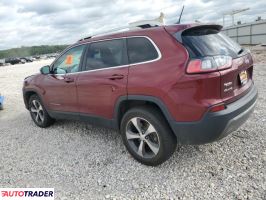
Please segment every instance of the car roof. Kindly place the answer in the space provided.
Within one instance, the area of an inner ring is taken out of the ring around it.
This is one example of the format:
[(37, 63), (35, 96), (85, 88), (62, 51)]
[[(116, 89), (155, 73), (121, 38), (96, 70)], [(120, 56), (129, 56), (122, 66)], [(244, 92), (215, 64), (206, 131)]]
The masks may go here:
[(69, 46), (69, 48), (74, 46), (91, 42), (95, 41), (104, 40), (114, 39), (118, 38), (134, 36), (144, 36), (152, 34), (151, 32), (161, 31), (163, 30), (167, 30), (167, 32), (171, 33), (171, 34), (188, 29), (193, 27), (202, 26), (219, 26), (221, 25), (202, 23), (191, 23), (189, 24), (180, 24), (166, 25), (153, 27), (136, 29), (124, 31), (113, 33), (95, 36), (84, 38)]
[(119, 38), (127, 36), (142, 35), (146, 36), (145, 35), (149, 32), (151, 31), (162, 30), (163, 28), (163, 26), (157, 26), (159, 27), (154, 27), (141, 29), (137, 29), (125, 31), (123, 31), (115, 33), (101, 35), (97, 36), (98, 35), (82, 39), (77, 42), (79, 44), (91, 42), (101, 40), (105, 40), (110, 39)]
[(146, 33), (153, 32), (157, 30), (159, 30), (158, 31), (163, 29), (166, 28), (170, 30), (174, 30), (176, 32), (190, 27), (200, 25), (195, 23), (193, 24), (180, 24), (168, 25), (160, 26), (145, 28), (136, 29), (118, 32), (117, 33), (113, 33), (96, 36), (93, 36), (89, 37), (79, 40), (76, 44), (88, 43), (89, 42), (100, 40), (112, 39), (121, 37), (139, 35), (146, 35)]

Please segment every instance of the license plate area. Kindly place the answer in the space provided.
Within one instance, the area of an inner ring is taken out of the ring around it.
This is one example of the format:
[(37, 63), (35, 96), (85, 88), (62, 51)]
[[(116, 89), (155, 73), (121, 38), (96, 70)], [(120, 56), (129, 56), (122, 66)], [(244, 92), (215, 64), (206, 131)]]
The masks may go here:
[(245, 85), (248, 81), (248, 74), (246, 70), (243, 71), (239, 73), (239, 77), (241, 85)]

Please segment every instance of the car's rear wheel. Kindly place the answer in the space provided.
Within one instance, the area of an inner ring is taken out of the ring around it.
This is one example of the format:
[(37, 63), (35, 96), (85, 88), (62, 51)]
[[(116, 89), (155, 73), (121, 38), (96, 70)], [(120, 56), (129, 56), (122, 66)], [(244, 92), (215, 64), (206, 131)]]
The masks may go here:
[(176, 139), (168, 125), (166, 121), (160, 112), (152, 107), (145, 106), (141, 107), (135, 108), (129, 110), (123, 117), (120, 128), (124, 144), (129, 152), (135, 159), (144, 164), (154, 166), (158, 165), (164, 162), (172, 155), (175, 150), (176, 146)]
[(54, 123), (54, 119), (51, 118), (47, 112), (40, 99), (37, 95), (32, 95), (29, 100), (29, 109), (31, 116), (32, 119), (37, 126), (44, 128), (49, 126), (53, 124)]

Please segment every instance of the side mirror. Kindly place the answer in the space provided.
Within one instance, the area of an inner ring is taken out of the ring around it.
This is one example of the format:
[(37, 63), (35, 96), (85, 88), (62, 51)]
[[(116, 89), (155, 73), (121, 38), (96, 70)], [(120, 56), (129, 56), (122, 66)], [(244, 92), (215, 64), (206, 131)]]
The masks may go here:
[(48, 74), (50, 73), (50, 67), (48, 64), (47, 66), (43, 66), (40, 70), (41, 74), (45, 74), (43, 75)]

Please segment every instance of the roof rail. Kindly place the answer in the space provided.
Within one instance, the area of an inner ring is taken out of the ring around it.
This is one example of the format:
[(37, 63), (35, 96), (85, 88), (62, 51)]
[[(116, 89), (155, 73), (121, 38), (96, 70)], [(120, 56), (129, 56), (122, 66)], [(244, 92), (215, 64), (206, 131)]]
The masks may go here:
[(93, 35), (83, 38), (78, 41), (81, 41), (85, 40), (98, 36), (102, 36), (121, 32), (126, 29), (130, 30), (139, 29), (144, 29), (158, 26), (159, 25), (147, 24), (143, 24), (135, 26), (130, 25), (122, 27), (117, 28), (102, 32), (97, 33)]

